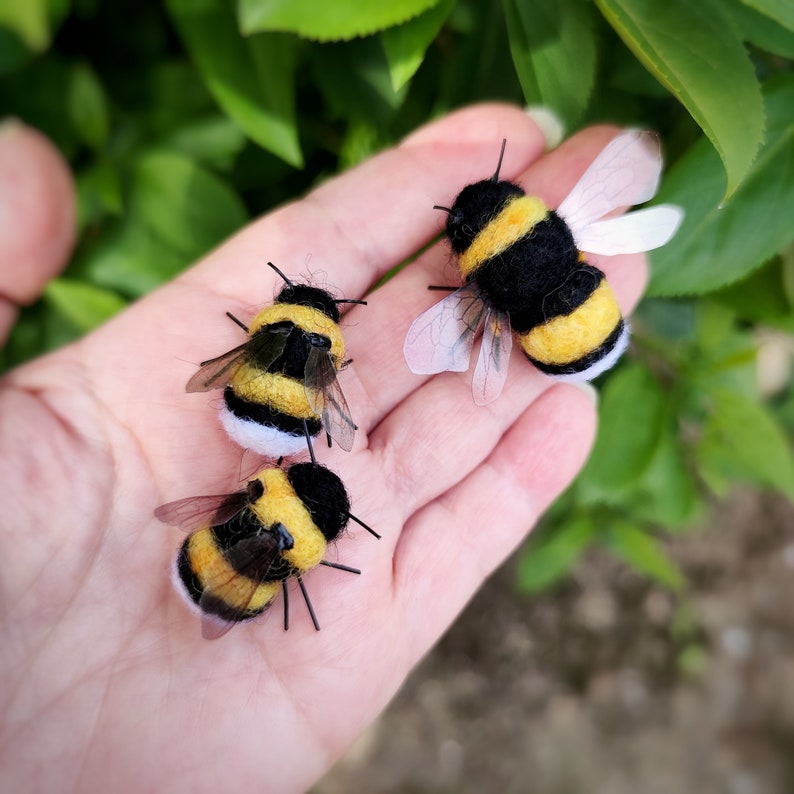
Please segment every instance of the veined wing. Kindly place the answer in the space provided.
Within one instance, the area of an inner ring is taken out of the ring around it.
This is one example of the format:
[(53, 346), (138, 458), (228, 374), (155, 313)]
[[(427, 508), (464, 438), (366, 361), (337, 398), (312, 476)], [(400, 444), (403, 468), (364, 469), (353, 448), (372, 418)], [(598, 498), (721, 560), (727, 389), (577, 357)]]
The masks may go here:
[(162, 522), (189, 532), (205, 526), (215, 526), (227, 522), (248, 505), (248, 495), (246, 491), (229, 494), (188, 497), (161, 505), (155, 511), (154, 516)]
[(489, 307), (485, 320), (483, 336), (479, 354), (472, 381), (472, 393), (476, 405), (486, 405), (497, 399), (503, 388), (507, 374), (512, 343), (512, 332), (508, 313)]
[(643, 203), (653, 197), (657, 191), (662, 165), (659, 142), (656, 135), (647, 131), (633, 130), (616, 137), (601, 151), (568, 196), (558, 207), (557, 212), (569, 225), (576, 239), (577, 232), (616, 208)]
[(485, 310), (485, 302), (474, 284), (467, 284), (453, 292), (418, 316), (408, 330), (404, 344), (404, 355), (409, 368), (416, 374), (433, 374), (445, 371), (461, 372), (468, 370), (474, 340)]
[(202, 363), (199, 370), (191, 377), (186, 386), (186, 392), (202, 392), (225, 387), (243, 364), (254, 362), (258, 370), (264, 371), (283, 352), (291, 326), (290, 327), (276, 326), (259, 330), (246, 342), (222, 355)]
[(323, 426), (328, 435), (345, 451), (350, 451), (353, 447), (356, 426), (351, 417), (349, 409), (337, 377), (337, 371), (328, 350), (312, 346), (306, 363), (304, 383), (307, 400), (314, 413), (320, 415)]
[(682, 208), (672, 205), (661, 205), (629, 213), (625, 215), (592, 223), (575, 236), (578, 249), (588, 252), (607, 255), (633, 253), (652, 250), (666, 244), (674, 235), (683, 219), (684, 214)]

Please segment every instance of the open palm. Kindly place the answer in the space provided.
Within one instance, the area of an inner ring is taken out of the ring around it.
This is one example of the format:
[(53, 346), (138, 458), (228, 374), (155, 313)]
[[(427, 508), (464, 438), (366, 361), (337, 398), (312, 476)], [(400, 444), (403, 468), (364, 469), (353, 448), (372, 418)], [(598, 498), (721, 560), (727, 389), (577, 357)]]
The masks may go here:
[[(515, 107), (479, 106), (443, 119), (300, 201), (255, 222), (188, 272), (78, 343), (7, 375), (0, 391), (0, 479), (5, 495), (0, 521), (0, 596), (2, 600), (0, 778), (7, 790), (89, 790), (292, 791), (309, 787), (369, 724), (491, 571), (506, 557), (581, 465), (592, 438), (595, 417), (590, 399), (575, 387), (555, 385), (516, 355), (502, 397), (488, 408), (474, 406), (468, 373), (421, 378), (410, 373), (402, 358), (402, 342), (409, 323), (438, 297), (425, 287), (455, 278), (447, 247), (436, 245), (385, 285), (371, 292), (378, 279), (437, 235), (444, 219), (431, 205), (450, 201), (461, 187), (492, 172), (502, 137), (509, 140), (502, 173), (556, 206), (612, 134), (612, 128), (590, 128), (543, 157), (544, 138), (531, 120)], [(312, 278), (341, 297), (367, 297), (369, 306), (354, 306), (341, 321), (352, 363), (339, 377), (359, 431), (352, 453), (317, 445), (318, 460), (340, 474), (351, 495), (353, 512), (384, 536), (379, 542), (353, 523), (327, 557), (363, 570), (360, 577), (323, 567), (305, 577), (322, 629), (317, 633), (293, 587), (290, 632), (283, 633), (279, 606), (212, 643), (202, 640), (198, 621), (173, 591), (167, 570), (183, 536), (152, 518), (156, 505), (181, 497), (237, 490), (264, 463), (230, 443), (215, 418), (219, 395), (186, 394), (183, 387), (198, 363), (242, 342), (241, 331), (223, 315), (228, 310), (246, 322), (281, 286), (266, 261), (271, 260), (293, 278)], [(606, 270), (625, 310), (636, 301), (645, 274), (641, 256), (624, 256), (594, 263)], [(3, 261), (5, 282), (13, 282), (13, 262)]]

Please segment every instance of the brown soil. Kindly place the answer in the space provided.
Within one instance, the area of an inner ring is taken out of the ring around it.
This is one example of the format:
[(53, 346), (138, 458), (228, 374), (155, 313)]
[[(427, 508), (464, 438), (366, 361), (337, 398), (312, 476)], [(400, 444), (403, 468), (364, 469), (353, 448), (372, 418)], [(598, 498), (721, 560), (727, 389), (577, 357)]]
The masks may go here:
[(745, 491), (719, 510), (711, 530), (672, 538), (667, 546), (692, 583), (687, 596), (676, 598), (599, 553), (589, 556), (566, 583), (538, 598), (516, 596), (513, 564), (505, 565), (477, 596), (445, 638), (414, 672), (385, 714), (313, 792), (319, 794), (409, 792), (443, 794), (494, 791), (539, 794), (673, 794), (761, 794), (794, 791), (794, 505)]

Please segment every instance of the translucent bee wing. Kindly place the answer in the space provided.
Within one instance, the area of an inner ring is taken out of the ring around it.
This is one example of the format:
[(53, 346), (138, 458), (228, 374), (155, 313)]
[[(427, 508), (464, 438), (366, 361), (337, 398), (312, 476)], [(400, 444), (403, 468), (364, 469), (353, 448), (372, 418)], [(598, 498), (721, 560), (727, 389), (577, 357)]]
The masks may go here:
[[(269, 570), (280, 555), (281, 551), (277, 538), (271, 531), (242, 538), (226, 550), (225, 557), (231, 565), (224, 565), (223, 570), (228, 571), (231, 567), (235, 572), (230, 576), (226, 575), (206, 581), (198, 605), (202, 611), (202, 636), (206, 639), (216, 639), (224, 635), (245, 616), (260, 584), (265, 580)], [(230, 615), (229, 619), (219, 616), (213, 612), (219, 602), (223, 603)], [(231, 590), (237, 606), (231, 607), (229, 598)]]
[(306, 396), (310, 406), (315, 413), (320, 415), (323, 426), (328, 435), (345, 451), (351, 451), (354, 441), (356, 426), (351, 417), (348, 406), (337, 377), (337, 371), (328, 350), (312, 347), (306, 363), (304, 384)]
[(226, 620), (217, 615), (202, 612), (201, 619), (201, 631), (203, 639), (208, 640), (213, 640), (218, 639), (223, 636), (236, 625), (240, 621)]
[(177, 527), (189, 532), (205, 526), (214, 526), (227, 522), (248, 505), (248, 495), (246, 491), (241, 491), (230, 494), (188, 497), (159, 506), (154, 513), (157, 519), (171, 526)]
[(653, 197), (657, 191), (662, 165), (659, 142), (656, 135), (647, 131), (632, 130), (616, 137), (601, 151), (568, 196), (558, 207), (557, 212), (568, 224), (577, 240), (577, 232), (616, 208), (643, 203)]
[(483, 336), (479, 354), (472, 381), (472, 390), (474, 401), (477, 405), (486, 405), (497, 399), (503, 388), (507, 374), (512, 343), (512, 332), (508, 314), (489, 306), (485, 320)]
[(202, 363), (199, 369), (187, 382), (185, 389), (188, 393), (202, 392), (224, 387), (231, 379), (239, 368), (248, 358), (248, 341), (222, 355)]
[(410, 370), (416, 374), (433, 374), (445, 371), (464, 372), (469, 366), (474, 340), (486, 307), (483, 299), (474, 284), (467, 284), (452, 293), (417, 317), (408, 330), (404, 344), (404, 356)]
[(290, 329), (280, 327), (272, 330), (266, 328), (257, 332), (246, 342), (222, 355), (202, 363), (200, 368), (190, 379), (186, 385), (186, 391), (190, 393), (208, 391), (225, 387), (243, 364), (254, 361), (258, 370), (266, 370), (283, 352)]
[(581, 250), (592, 253), (610, 255), (649, 251), (664, 245), (673, 237), (684, 217), (682, 208), (672, 205), (660, 205), (620, 216), (592, 223), (576, 235), (577, 247)]

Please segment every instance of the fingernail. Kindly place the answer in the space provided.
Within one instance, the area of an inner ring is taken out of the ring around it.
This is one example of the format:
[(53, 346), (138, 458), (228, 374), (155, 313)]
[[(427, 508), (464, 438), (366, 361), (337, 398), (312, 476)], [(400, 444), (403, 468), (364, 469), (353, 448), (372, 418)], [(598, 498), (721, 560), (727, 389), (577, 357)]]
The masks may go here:
[(526, 114), (537, 124), (545, 138), (547, 151), (556, 148), (563, 139), (565, 134), (564, 124), (558, 115), (552, 110), (546, 106), (537, 105), (529, 106), (525, 109)]

